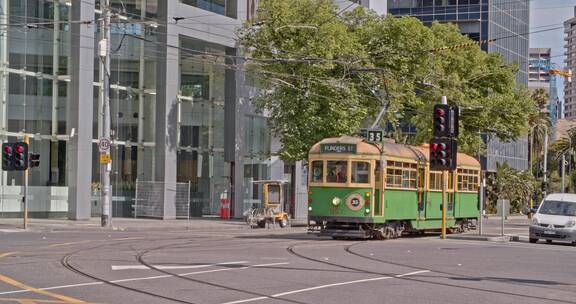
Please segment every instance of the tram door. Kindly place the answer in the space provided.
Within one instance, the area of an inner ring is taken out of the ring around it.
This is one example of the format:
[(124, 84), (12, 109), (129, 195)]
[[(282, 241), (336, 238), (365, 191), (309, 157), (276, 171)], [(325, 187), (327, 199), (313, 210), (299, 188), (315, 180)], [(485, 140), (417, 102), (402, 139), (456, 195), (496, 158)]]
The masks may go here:
[(425, 168), (420, 168), (418, 169), (417, 192), (418, 190), (417, 197), (417, 201), (418, 217), (421, 218), (425, 218), (424, 210), (425, 208), (426, 196), (426, 179)]
[(383, 202), (384, 202), (382, 194), (384, 190), (383, 185), (383, 181), (384, 179), (382, 175), (383, 171), (381, 167), (381, 162), (376, 160), (374, 174), (375, 178), (375, 194), (373, 198), (374, 204), (374, 216), (383, 216), (384, 210)]

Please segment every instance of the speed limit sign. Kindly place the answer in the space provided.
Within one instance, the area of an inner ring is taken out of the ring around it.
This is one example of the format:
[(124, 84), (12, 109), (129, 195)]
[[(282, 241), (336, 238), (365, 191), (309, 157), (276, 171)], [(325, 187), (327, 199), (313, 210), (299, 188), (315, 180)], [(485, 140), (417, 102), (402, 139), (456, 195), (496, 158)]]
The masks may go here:
[(99, 140), (98, 146), (99, 148), (99, 152), (104, 153), (110, 152), (111, 142), (110, 138), (106, 137), (101, 137)]

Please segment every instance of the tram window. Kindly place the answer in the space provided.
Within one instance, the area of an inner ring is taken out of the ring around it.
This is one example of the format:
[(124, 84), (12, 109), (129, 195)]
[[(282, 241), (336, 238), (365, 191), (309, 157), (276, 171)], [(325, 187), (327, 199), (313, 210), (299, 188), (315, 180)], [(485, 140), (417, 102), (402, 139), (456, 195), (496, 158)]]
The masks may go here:
[(402, 185), (402, 170), (398, 169), (387, 169), (386, 182), (387, 187), (401, 187)]
[(474, 170), (459, 169), (458, 172), (458, 189), (461, 191), (477, 191), (478, 189), (478, 184), (479, 180), (478, 175), (478, 171)]
[(352, 183), (369, 183), (370, 169), (370, 164), (367, 162), (352, 162), (352, 180), (351, 178)]
[(416, 188), (416, 171), (408, 170), (404, 170), (402, 176), (402, 188)]
[(430, 190), (442, 190), (441, 187), (441, 180), (442, 176), (441, 173), (437, 172), (430, 172)]
[(327, 169), (328, 173), (327, 178), (327, 182), (332, 183), (345, 183), (347, 180), (347, 161), (327, 161)]
[(312, 182), (323, 182), (323, 161), (313, 161), (312, 164)]

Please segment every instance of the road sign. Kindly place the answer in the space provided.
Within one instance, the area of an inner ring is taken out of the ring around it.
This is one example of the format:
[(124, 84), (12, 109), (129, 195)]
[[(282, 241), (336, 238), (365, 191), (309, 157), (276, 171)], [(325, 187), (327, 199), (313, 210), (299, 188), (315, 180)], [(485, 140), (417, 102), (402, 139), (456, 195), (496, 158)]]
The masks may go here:
[(110, 152), (111, 142), (110, 138), (106, 137), (103, 137), (99, 139), (99, 145), (98, 143), (99, 151), (99, 152), (103, 153)]
[(370, 142), (382, 142), (384, 137), (383, 136), (383, 131), (381, 130), (368, 130), (367, 133), (367, 140)]
[(111, 158), (109, 154), (103, 153), (100, 156), (100, 163), (103, 164), (110, 164), (111, 162)]

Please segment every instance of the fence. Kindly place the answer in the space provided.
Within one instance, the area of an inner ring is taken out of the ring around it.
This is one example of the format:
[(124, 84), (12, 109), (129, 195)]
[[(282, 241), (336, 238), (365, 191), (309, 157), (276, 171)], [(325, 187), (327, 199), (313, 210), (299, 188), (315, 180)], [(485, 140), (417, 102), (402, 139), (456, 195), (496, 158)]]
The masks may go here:
[(136, 181), (136, 187), (134, 213), (134, 217), (159, 218), (164, 218), (165, 213), (164, 206), (164, 198), (168, 195), (174, 195), (174, 208), (176, 212), (176, 218), (183, 219), (189, 219), (190, 215), (190, 183), (172, 183), (148, 181)]

